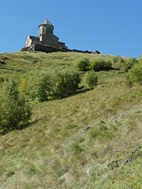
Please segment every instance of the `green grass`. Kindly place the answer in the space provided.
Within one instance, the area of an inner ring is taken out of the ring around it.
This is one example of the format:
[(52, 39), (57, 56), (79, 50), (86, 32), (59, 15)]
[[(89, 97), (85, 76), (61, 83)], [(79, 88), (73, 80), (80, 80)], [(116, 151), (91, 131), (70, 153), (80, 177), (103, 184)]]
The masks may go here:
[[(0, 136), (0, 189), (13, 189), (17, 188), (24, 189), (46, 188), (53, 189), (73, 189), (84, 189), (105, 188), (118, 189), (122, 188), (127, 189), (140, 189), (142, 184), (142, 126), (142, 90), (141, 86), (130, 87), (126, 86), (126, 80), (125, 73), (119, 70), (97, 72), (99, 80), (98, 85), (92, 90), (74, 95), (63, 99), (39, 103), (34, 106), (32, 112), (31, 124), (26, 128), (22, 130), (16, 130)], [(1, 77), (11, 77), (18, 81), (22, 74), (26, 74), (29, 70), (40, 69), (68, 69), (72, 68), (75, 61), (83, 58), (87, 58), (91, 61), (99, 58), (107, 60), (112, 60), (113, 56), (75, 53), (61, 53), (61, 52), (45, 54), (46, 53), (33, 53), (19, 52), (11, 54), (1, 54), (0, 59), (6, 62), (5, 68), (0, 69)]]

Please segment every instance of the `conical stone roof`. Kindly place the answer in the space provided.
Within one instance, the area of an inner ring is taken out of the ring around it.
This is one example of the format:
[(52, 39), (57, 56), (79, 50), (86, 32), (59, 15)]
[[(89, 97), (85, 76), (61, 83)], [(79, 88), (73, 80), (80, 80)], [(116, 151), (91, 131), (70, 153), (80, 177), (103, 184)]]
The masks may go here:
[(49, 25), (53, 27), (54, 29), (54, 27), (48, 19), (46, 18), (43, 23), (40, 24), (39, 27), (42, 25)]
[(41, 24), (48, 24), (52, 25), (50, 21), (49, 23), (49, 20), (46, 18), (44, 22)]

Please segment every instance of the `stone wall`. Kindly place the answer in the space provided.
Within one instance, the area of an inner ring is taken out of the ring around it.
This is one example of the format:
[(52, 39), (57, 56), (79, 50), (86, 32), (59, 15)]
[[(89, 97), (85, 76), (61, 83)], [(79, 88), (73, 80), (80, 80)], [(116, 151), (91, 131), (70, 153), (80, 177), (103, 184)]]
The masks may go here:
[(92, 51), (88, 51), (88, 50), (85, 51), (73, 49), (61, 48), (59, 48), (51, 46), (39, 44), (34, 44), (29, 47), (22, 48), (21, 51), (37, 52), (39, 51), (48, 53), (53, 52), (72, 52), (85, 53), (89, 53), (89, 54), (93, 53)]

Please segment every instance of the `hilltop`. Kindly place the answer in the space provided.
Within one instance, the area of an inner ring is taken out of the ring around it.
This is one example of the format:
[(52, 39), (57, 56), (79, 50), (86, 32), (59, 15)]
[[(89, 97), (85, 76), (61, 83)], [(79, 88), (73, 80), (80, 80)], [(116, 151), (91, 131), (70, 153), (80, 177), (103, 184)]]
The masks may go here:
[[(117, 189), (124, 188), (141, 188), (142, 182), (142, 167), (142, 128), (141, 124), (142, 120), (142, 89), (141, 85), (128, 85), (127, 75), (132, 66), (129, 67), (130, 59), (122, 57), (97, 54), (91, 54), (68, 52), (40, 53), (19, 52), (9, 54), (7, 53), (0, 55), (0, 79), (1, 83), (9, 79), (14, 80), (23, 93), (27, 86), (26, 79), (34, 76), (30, 84), (36, 82), (34, 79), (39, 77), (39, 70), (40, 73), (64, 71), (74, 69), (74, 63), (82, 59), (87, 59), (91, 62), (99, 59), (107, 62), (111, 62), (111, 69), (105, 70), (100, 70), (95, 72), (98, 78), (98, 83), (92, 89), (83, 83), (75, 94), (62, 98), (50, 99), (46, 101), (40, 101), (36, 98), (27, 98), (32, 108), (32, 114), (29, 122), (25, 128), (8, 132), (0, 136), (0, 181), (1, 189), (13, 189), (17, 188), (24, 189), (37, 188), (62, 189), (66, 188), (69, 189), (76, 188), (74, 189), (113, 188)], [(80, 71), (81, 78), (87, 71)], [(31, 88), (30, 95), (33, 92)]]

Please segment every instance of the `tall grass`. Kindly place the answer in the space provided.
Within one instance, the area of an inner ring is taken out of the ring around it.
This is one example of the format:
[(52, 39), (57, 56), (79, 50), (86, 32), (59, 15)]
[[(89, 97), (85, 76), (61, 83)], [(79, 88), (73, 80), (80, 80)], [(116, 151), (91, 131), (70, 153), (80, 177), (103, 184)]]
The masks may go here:
[[(111, 70), (109, 71), (101, 71), (96, 73), (98, 77), (98, 84), (94, 89), (61, 99), (53, 100), (46, 102), (40, 102), (33, 107), (32, 112), (31, 124), (25, 129), (18, 131), (13, 131), (5, 135), (0, 137), (0, 169), (0, 184), (2, 189), (9, 188), (18, 188), (22, 189), (29, 188), (51, 188), (55, 189), (72, 188), (78, 189), (99, 188), (141, 188), (142, 181), (141, 176), (142, 172), (141, 167), (142, 152), (141, 141), (142, 132), (141, 121), (142, 113), (141, 109), (142, 97), (142, 91), (141, 87), (136, 85), (130, 88), (126, 84), (126, 73), (122, 70)], [(0, 72), (5, 77), (5, 71), (8, 71), (9, 77), (16, 78), (17, 75), (22, 77), (27, 72), (36, 67), (41, 69), (50, 70), (58, 69), (63, 70), (67, 70), (73, 67), (73, 63), (82, 58), (87, 58), (91, 61), (98, 58), (113, 61), (112, 57), (104, 55), (99, 55), (75, 53), (58, 53), (49, 54), (41, 53), (20, 53), (0, 55), (6, 57), (6, 70), (0, 68)], [(25, 90), (26, 84), (25, 77), (21, 86), (21, 90)], [(21, 72), (13, 71), (18, 69), (22, 70)], [(17, 83), (21, 79), (17, 77)]]

